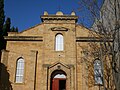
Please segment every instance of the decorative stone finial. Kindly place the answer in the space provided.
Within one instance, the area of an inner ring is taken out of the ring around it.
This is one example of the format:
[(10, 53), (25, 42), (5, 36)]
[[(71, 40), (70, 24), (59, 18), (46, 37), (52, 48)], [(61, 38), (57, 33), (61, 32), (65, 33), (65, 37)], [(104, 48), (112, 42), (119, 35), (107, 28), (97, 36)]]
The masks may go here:
[(75, 15), (75, 13), (76, 12), (72, 11), (71, 15)]
[(62, 15), (64, 14), (60, 11), (59, 11), (55, 14), (58, 15)]
[(48, 12), (46, 11), (44, 11), (44, 15), (48, 15)]

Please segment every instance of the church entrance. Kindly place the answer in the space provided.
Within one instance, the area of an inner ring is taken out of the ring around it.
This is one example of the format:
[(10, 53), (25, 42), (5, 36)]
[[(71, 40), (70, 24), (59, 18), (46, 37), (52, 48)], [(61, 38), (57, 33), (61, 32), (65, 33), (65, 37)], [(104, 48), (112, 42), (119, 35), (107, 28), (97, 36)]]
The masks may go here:
[(64, 71), (60, 70), (57, 70), (53, 72), (51, 76), (51, 89), (49, 90), (66, 90), (66, 73)]

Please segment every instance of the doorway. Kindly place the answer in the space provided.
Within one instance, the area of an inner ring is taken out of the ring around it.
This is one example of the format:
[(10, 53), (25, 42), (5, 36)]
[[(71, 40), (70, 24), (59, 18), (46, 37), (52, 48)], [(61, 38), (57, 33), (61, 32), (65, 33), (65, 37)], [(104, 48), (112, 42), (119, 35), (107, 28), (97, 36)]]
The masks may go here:
[(51, 84), (50, 82), (51, 86), (50, 84), (50, 90), (66, 90), (66, 73), (65, 72), (61, 70), (56, 70), (58, 71), (54, 71), (51, 76)]
[(66, 79), (64, 80), (59, 80), (59, 90), (66, 90)]

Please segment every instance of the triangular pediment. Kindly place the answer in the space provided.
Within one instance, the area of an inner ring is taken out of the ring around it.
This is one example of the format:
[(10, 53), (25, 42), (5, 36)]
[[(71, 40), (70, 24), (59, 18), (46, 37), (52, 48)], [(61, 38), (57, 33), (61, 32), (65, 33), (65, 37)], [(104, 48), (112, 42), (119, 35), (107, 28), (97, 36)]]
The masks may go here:
[(58, 69), (65, 68), (70, 69), (70, 66), (62, 63), (61, 62), (57, 62), (49, 66), (49, 68), (54, 68), (54, 67)]

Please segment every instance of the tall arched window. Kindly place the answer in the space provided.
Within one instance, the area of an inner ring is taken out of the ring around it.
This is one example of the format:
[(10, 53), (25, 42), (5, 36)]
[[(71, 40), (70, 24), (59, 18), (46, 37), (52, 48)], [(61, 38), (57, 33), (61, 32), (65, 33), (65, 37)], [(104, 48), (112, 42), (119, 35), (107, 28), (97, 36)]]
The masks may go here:
[(23, 58), (19, 58), (17, 61), (16, 73), (16, 77), (15, 82), (18, 83), (23, 83), (24, 73), (24, 59)]
[(59, 34), (56, 35), (55, 44), (55, 50), (58, 51), (63, 51), (64, 47), (64, 40), (63, 35)]

